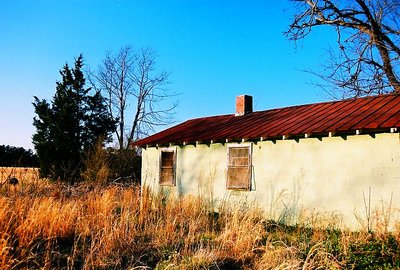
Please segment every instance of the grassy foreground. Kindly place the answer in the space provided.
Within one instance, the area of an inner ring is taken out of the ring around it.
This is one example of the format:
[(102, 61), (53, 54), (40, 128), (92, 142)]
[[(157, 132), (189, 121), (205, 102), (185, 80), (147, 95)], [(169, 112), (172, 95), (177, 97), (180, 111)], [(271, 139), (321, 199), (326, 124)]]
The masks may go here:
[(98, 187), (91, 185), (83, 185), (73, 188), (40, 180), (16, 189), (7, 189), (3, 187), (0, 191), (0, 269), (391, 269), (400, 267), (399, 232), (387, 233), (374, 233), (341, 231), (333, 228), (319, 229), (312, 229), (306, 226), (286, 226), (264, 220), (262, 210), (255, 208), (240, 211), (226, 206), (217, 213), (210, 213), (208, 204), (202, 198), (189, 196), (177, 199), (168, 199), (145, 192), (140, 200), (140, 190), (136, 187), (126, 187), (118, 186)]

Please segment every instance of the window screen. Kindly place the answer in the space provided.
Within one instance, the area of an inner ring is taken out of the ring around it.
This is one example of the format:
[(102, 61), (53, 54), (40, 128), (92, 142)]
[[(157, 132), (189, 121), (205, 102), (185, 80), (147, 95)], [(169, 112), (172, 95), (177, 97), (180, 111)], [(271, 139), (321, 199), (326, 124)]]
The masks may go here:
[(251, 176), (251, 155), (250, 146), (229, 147), (228, 158), (227, 183), (227, 188), (231, 189), (235, 189), (250, 190)]
[(175, 185), (175, 151), (170, 150), (172, 151), (161, 151), (160, 164), (160, 177), (159, 181), (160, 185)]

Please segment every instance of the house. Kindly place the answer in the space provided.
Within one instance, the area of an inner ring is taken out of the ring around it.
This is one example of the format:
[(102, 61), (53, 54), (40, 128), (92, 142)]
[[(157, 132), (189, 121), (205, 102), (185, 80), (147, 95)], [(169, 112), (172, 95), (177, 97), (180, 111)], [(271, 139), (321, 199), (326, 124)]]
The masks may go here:
[(150, 187), (155, 192), (162, 191), (179, 195), (192, 194), (199, 194), (211, 199), (215, 203), (228, 199), (250, 203), (256, 203), (264, 207), (270, 218), (293, 222), (297, 222), (299, 218), (313, 218), (317, 215), (328, 219), (332, 217), (335, 223), (341, 222), (351, 228), (367, 227), (371, 229), (380, 222), (396, 221), (393, 217), (400, 208), (400, 95), (389, 94), (376, 96), (296, 106), (253, 112), (251, 96), (243, 95), (236, 98), (236, 114), (215, 116), (192, 119), (153, 135), (133, 143), (142, 148), (142, 185)]

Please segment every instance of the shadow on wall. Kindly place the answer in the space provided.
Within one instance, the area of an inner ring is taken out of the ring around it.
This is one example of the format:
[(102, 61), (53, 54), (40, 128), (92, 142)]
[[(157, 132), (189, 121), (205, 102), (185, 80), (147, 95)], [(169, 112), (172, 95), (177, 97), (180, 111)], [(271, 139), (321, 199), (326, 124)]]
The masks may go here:
[(215, 211), (217, 202), (214, 195), (215, 195), (214, 191), (217, 172), (217, 167), (214, 165), (210, 164), (209, 168), (205, 173), (201, 169), (197, 178), (198, 187), (197, 188), (199, 196), (205, 201), (210, 208), (211, 211)]

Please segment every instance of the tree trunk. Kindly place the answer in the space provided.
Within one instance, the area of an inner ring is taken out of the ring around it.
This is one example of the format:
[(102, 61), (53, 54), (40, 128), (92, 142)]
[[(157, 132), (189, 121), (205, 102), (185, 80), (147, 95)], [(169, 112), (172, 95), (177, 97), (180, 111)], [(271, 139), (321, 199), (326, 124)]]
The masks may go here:
[(393, 71), (393, 67), (391, 61), (388, 50), (383, 40), (383, 34), (380, 27), (376, 21), (373, 17), (369, 9), (363, 0), (355, 0), (363, 10), (367, 17), (372, 27), (371, 32), (371, 40), (376, 46), (378, 50), (382, 60), (385, 74), (389, 81), (389, 83), (393, 88), (396, 93), (400, 93), (400, 83)]

